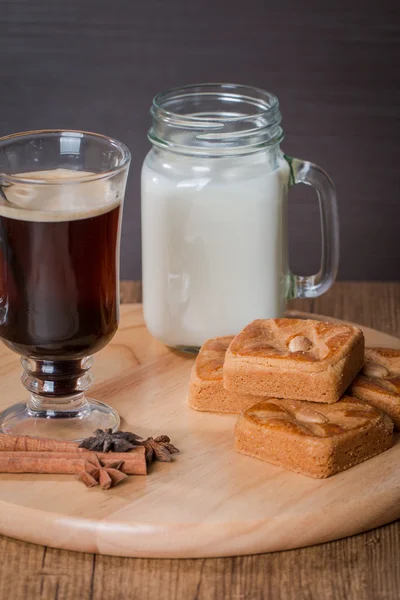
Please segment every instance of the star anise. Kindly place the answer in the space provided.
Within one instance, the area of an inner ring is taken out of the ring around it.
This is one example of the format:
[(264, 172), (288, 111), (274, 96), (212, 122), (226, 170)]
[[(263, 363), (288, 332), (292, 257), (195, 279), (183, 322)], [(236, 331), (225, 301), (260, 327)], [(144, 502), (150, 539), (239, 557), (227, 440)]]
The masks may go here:
[(173, 454), (179, 453), (179, 450), (175, 446), (170, 443), (170, 439), (167, 435), (163, 435), (155, 438), (151, 437), (141, 441), (135, 442), (139, 445), (143, 445), (145, 448), (145, 455), (147, 463), (150, 464), (154, 460), (162, 462), (170, 462)]
[(82, 448), (97, 452), (108, 452), (112, 451), (117, 452), (127, 452), (135, 447), (142, 438), (130, 432), (117, 431), (113, 433), (111, 429), (104, 430), (98, 429), (94, 432), (94, 437), (90, 437), (83, 440), (79, 447)]
[(78, 446), (95, 452), (127, 452), (140, 445), (145, 446), (146, 460), (149, 465), (154, 460), (162, 462), (170, 462), (172, 455), (180, 451), (173, 445), (172, 445), (168, 436), (162, 435), (155, 438), (151, 437), (145, 439), (133, 433), (118, 431), (113, 433), (111, 429), (103, 430), (99, 429), (94, 432), (94, 437), (88, 437)]
[(94, 457), (85, 461), (84, 469), (78, 476), (78, 480), (82, 481), (87, 487), (93, 487), (99, 485), (102, 489), (107, 490), (117, 485), (129, 476), (123, 473), (122, 473), (120, 469), (124, 461), (116, 461), (103, 465), (96, 454)]

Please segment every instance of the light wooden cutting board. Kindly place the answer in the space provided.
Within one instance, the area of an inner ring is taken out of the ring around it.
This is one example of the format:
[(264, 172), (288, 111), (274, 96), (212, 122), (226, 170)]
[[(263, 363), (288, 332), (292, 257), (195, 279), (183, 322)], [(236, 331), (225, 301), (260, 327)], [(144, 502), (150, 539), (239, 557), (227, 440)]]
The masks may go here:
[[(236, 417), (199, 413), (189, 409), (186, 403), (189, 375), (194, 359), (169, 350), (149, 335), (144, 325), (140, 305), (124, 305), (120, 329), (111, 344), (96, 356), (94, 371), (96, 381), (90, 395), (112, 404), (122, 415), (122, 428), (144, 435), (168, 434), (181, 451), (173, 464), (155, 464), (147, 477), (131, 477), (119, 487), (104, 492), (98, 488), (88, 489), (68, 475), (0, 475), (0, 533), (28, 541), (60, 548), (114, 555), (153, 557), (201, 557), (245, 554), (288, 549), (336, 539), (372, 528), (400, 517), (400, 440), (390, 450), (352, 469), (326, 480), (313, 480), (236, 453), (233, 449), (233, 428)], [(0, 407), (22, 400), (26, 392), (19, 382), (20, 368), (18, 357), (0, 346)], [(365, 327), (367, 344), (400, 347), (400, 340)]]

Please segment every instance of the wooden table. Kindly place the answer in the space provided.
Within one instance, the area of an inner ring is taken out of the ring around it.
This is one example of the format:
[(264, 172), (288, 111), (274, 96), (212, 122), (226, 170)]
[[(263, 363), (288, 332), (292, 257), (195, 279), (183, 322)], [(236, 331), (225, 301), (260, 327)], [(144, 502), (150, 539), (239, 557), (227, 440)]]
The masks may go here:
[[(31, 600), (41, 599), (64, 600), (114, 600), (122, 598), (140, 600), (221, 600), (225, 599), (240, 600), (270, 599), (275, 600), (394, 600), (400, 598), (400, 526), (397, 522), (364, 534), (310, 548), (256, 556), (215, 559), (180, 560), (149, 560), (100, 556), (57, 550), (17, 541), (0, 536), (0, 599)], [(400, 337), (400, 283), (337, 283), (323, 298), (294, 302), (291, 307), (354, 321)], [(136, 302), (141, 300), (141, 285), (133, 282), (125, 282), (121, 285), (123, 302)]]

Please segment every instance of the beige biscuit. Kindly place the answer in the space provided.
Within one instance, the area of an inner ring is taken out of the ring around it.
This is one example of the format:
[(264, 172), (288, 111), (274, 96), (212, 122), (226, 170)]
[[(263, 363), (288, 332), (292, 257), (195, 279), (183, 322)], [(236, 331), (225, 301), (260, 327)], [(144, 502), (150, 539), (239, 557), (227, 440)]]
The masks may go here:
[(256, 402), (259, 399), (245, 394), (239, 394), (228, 392), (223, 388), (223, 365), (226, 351), (234, 336), (229, 337), (219, 337), (208, 340), (204, 343), (197, 357), (191, 373), (189, 388), (189, 397), (188, 402), (191, 407), (197, 410), (202, 411), (226, 413), (240, 413), (247, 408)]
[(282, 318), (282, 319), (255, 320), (241, 331), (231, 343), (226, 354), (223, 375), (225, 389), (230, 392), (250, 394), (256, 396), (290, 398), (325, 403), (333, 403), (339, 399), (362, 367), (364, 352), (364, 337), (361, 330), (353, 326), (308, 320)]
[(237, 451), (299, 473), (316, 478), (325, 478), (354, 466), (390, 448), (392, 444), (393, 422), (385, 413), (357, 399), (345, 396), (339, 402), (328, 405), (285, 399), (272, 399), (264, 400), (249, 408), (239, 417), (235, 429), (235, 447)]
[(354, 396), (386, 412), (392, 419), (397, 430), (400, 430), (400, 350), (385, 348), (369, 348), (365, 350), (365, 359), (363, 369), (350, 386), (349, 393)]

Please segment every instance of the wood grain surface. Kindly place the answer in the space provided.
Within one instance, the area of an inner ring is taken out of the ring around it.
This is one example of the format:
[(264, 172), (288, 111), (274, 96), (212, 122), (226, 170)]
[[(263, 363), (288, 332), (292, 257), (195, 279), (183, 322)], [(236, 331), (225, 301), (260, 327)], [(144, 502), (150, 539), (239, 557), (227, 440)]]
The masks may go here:
[[(246, 599), (331, 600), (396, 600), (400, 586), (400, 530), (398, 522), (365, 534), (305, 549), (257, 556), (226, 559), (184, 560), (154, 560), (108, 557), (54, 550), (20, 542), (6, 538), (0, 538), (0, 550), (3, 560), (0, 569), (0, 598), (4, 598), (87, 599), (132, 598), (139, 599), (206, 599), (219, 600), (223, 598)], [(355, 321), (400, 336), (400, 284), (336, 284), (332, 290), (320, 299), (293, 303), (296, 309), (309, 310)], [(122, 284), (124, 301), (140, 301), (140, 286)]]
[[(242, 555), (299, 548), (356, 534), (400, 518), (400, 436), (396, 435), (393, 447), (370, 460), (326, 480), (315, 480), (234, 452), (233, 431), (237, 419), (236, 415), (217, 415), (193, 410), (187, 405), (188, 387), (194, 356), (172, 351), (150, 335), (144, 324), (141, 304), (124, 304), (118, 331), (108, 346), (96, 355), (93, 367), (94, 383), (89, 393), (98, 400), (107, 402), (120, 413), (122, 430), (134, 431), (143, 437), (168, 434), (182, 451), (172, 464), (153, 464), (147, 477), (132, 477), (115, 491), (88, 490), (72, 477), (60, 475), (0, 474), (0, 532), (15, 538), (57, 548), (109, 555), (150, 558), (198, 558)], [(14, 401), (22, 400), (27, 394), (19, 379), (21, 367), (18, 357), (2, 345), (0, 351), (0, 406), (6, 408), (12, 397)], [(400, 348), (400, 339), (364, 326), (366, 345)], [(311, 313), (294, 313), (303, 317)]]
[[(146, 136), (150, 123), (149, 107), (155, 93), (180, 85), (201, 82), (229, 81), (258, 86), (277, 94), (281, 104), (285, 137), (283, 148), (290, 155), (316, 162), (329, 173), (336, 184), (341, 221), (341, 279), (397, 279), (399, 263), (398, 224), (400, 219), (398, 162), (400, 79), (397, 57), (399, 53), (400, 7), (398, 0), (365, 0), (361, 3), (338, 0), (331, 2), (287, 0), (283, 2), (259, 0), (212, 0), (167, 0), (2, 0), (0, 15), (0, 65), (4, 92), (0, 96), (0, 135), (28, 129), (60, 127), (98, 131), (122, 139), (133, 153), (124, 214), (121, 260), (123, 277), (140, 280), (140, 166), (150, 146)], [(298, 185), (291, 195), (290, 218), (291, 263), (295, 272), (316, 272), (318, 264), (319, 217), (315, 193)]]

